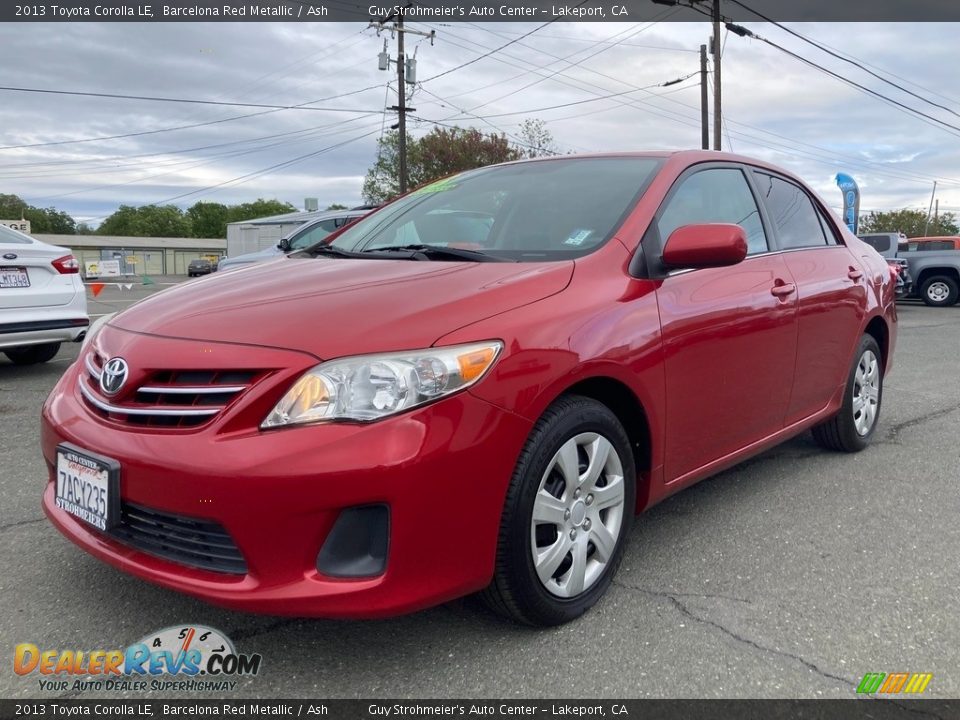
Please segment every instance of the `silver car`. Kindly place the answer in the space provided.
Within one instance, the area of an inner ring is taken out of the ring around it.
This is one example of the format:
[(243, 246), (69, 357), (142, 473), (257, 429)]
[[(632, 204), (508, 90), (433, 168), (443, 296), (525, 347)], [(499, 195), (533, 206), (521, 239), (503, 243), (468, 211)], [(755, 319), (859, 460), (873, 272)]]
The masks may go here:
[(81, 341), (89, 325), (85, 289), (79, 274), (79, 263), (68, 248), (46, 244), (0, 224), (0, 349), (14, 364), (25, 365), (46, 362), (56, 355), (63, 341)]
[(353, 222), (371, 212), (371, 208), (359, 208), (354, 210), (334, 211), (305, 222), (286, 235), (275, 245), (253, 252), (221, 260), (217, 266), (220, 271), (236, 269), (256, 263), (274, 259), (288, 252), (303, 249), (320, 241), (342, 227)]

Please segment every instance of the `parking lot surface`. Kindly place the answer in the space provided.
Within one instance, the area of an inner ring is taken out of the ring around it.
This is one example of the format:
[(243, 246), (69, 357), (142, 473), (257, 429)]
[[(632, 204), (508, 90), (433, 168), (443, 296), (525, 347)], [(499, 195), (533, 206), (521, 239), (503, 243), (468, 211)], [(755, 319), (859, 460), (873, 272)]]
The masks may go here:
[[(468, 599), (406, 617), (371, 623), (252, 616), (219, 609), (117, 572), (63, 540), (41, 513), (40, 496), (46, 474), (38, 446), (40, 404), (77, 353), (78, 345), (66, 346), (49, 365), (19, 368), (0, 358), (0, 601), (5, 619), (0, 624), (0, 697), (143, 697), (142, 693), (46, 693), (39, 689), (36, 674), (20, 678), (12, 670), (13, 646), (28, 641), (47, 649), (121, 649), (160, 628), (194, 622), (223, 630), (243, 653), (262, 653), (261, 674), (240, 680), (232, 697), (575, 697), (733, 697), (850, 698), (865, 672), (933, 672), (926, 696), (960, 698), (960, 306), (936, 310), (911, 301), (900, 305), (900, 332), (894, 371), (886, 382), (880, 425), (872, 447), (856, 456), (821, 451), (807, 434), (680, 493), (638, 518), (619, 574), (607, 596), (581, 620), (557, 629), (537, 630), (507, 624)], [(108, 287), (89, 308), (95, 314), (116, 310), (164, 286)]]

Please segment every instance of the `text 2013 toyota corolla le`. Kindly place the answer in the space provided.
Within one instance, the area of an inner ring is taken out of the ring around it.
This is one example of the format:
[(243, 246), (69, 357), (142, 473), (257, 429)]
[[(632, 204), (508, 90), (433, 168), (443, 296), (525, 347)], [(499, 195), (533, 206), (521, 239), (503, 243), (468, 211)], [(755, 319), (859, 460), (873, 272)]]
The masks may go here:
[(263, 265), (173, 287), (99, 323), (43, 407), (42, 449), (50, 472), (42, 503), (54, 526), (80, 547), (126, 572), (218, 604), (251, 611), (310, 616), (372, 617), (409, 612), (479, 590), (502, 614), (547, 626), (576, 618), (603, 596), (620, 562), (635, 514), (687, 486), (809, 428), (826, 448), (857, 452), (873, 435), (895, 343), (894, 283), (884, 259), (844, 228), (800, 180), (767, 164), (717, 152), (679, 152), (534, 160), (469, 171), (412, 192), (308, 250)]

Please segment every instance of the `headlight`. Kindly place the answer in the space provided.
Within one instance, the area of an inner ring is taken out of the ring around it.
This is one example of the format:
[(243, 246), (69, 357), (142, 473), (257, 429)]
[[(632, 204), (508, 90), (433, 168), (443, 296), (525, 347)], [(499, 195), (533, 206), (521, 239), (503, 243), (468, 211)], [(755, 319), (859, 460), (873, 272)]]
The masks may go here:
[(111, 313), (102, 316), (93, 321), (88, 328), (88, 329), (81, 344), (81, 352), (85, 349), (95, 336), (109, 320), (118, 313)]
[(399, 353), (351, 357), (322, 363), (303, 374), (277, 404), (262, 423), (261, 428), (265, 429), (297, 424), (336, 420), (373, 421), (399, 413), (466, 388), (478, 381), (494, 363), (503, 345), (498, 340), (472, 344)]

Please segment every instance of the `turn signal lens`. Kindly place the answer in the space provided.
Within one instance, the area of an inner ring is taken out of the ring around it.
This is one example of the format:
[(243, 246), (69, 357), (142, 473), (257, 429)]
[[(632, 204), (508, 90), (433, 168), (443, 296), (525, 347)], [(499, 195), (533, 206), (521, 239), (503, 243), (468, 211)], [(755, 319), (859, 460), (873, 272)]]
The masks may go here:
[(479, 350), (469, 352), (458, 356), (457, 359), (461, 376), (464, 381), (470, 381), (482, 375), (487, 369), (493, 361), (499, 348), (486, 347)]

